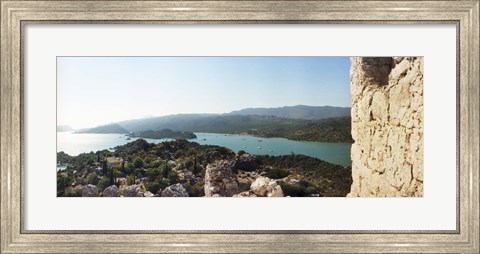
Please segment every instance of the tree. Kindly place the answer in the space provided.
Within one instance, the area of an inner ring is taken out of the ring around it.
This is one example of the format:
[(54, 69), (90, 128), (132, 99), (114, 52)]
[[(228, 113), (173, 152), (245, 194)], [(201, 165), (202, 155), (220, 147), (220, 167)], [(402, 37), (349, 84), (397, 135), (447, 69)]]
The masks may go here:
[(114, 185), (115, 182), (114, 177), (114, 172), (113, 167), (110, 167), (110, 185)]
[(192, 172), (194, 176), (195, 175), (198, 174), (197, 159), (197, 154), (195, 154), (194, 157), (194, 163)]
[(162, 165), (162, 175), (164, 178), (168, 177), (168, 173), (169, 174), (171, 170), (171, 166), (167, 163), (166, 163)]
[(106, 159), (103, 161), (103, 166), (102, 170), (104, 175), (107, 175), (108, 173), (108, 163)]

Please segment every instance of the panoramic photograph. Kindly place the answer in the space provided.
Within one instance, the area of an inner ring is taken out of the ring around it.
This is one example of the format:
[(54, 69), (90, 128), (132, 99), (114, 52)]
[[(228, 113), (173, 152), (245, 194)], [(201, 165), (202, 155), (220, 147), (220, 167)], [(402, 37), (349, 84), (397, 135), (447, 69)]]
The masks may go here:
[(57, 57), (57, 197), (423, 197), (423, 57), (302, 57), (288, 56), (264, 57)]

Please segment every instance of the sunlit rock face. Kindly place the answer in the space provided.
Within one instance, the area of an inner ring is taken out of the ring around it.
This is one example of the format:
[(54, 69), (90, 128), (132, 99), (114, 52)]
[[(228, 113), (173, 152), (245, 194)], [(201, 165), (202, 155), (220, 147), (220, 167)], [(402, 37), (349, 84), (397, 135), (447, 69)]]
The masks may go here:
[(351, 148), (353, 182), (349, 196), (389, 196), (423, 196), (423, 57), (351, 57), (351, 64), (352, 128), (352, 136), (355, 141)]
[(232, 170), (233, 169), (235, 161), (221, 160), (207, 165), (205, 175), (205, 182), (204, 189), (206, 197), (211, 197), (215, 195), (222, 197), (230, 197), (235, 194), (239, 193), (239, 188), (237, 180), (235, 175)]

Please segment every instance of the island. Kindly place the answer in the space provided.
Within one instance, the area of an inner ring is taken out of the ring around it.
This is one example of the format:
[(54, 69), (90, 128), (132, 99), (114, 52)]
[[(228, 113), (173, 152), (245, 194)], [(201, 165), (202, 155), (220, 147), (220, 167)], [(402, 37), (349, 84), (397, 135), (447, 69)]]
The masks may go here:
[(151, 139), (194, 139), (198, 137), (192, 132), (188, 132), (188, 131), (184, 132), (180, 131), (174, 131), (170, 129), (164, 129), (162, 130), (156, 131), (150, 130), (127, 134), (130, 137), (146, 138)]

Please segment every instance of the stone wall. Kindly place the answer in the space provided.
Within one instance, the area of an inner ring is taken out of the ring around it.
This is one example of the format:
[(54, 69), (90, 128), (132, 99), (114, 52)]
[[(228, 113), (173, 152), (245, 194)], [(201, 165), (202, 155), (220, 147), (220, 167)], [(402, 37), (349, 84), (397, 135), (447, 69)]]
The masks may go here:
[(423, 196), (423, 57), (398, 57), (392, 58), (382, 57), (352, 57), (351, 61), (352, 135), (354, 142), (351, 153), (352, 159), (352, 174), (353, 182), (349, 196), (389, 196)]

